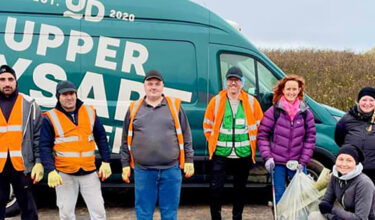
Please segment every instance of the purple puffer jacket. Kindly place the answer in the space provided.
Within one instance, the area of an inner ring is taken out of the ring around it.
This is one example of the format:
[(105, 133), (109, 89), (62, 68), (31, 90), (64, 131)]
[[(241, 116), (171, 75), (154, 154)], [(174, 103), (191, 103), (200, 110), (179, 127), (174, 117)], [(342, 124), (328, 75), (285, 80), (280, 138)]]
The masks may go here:
[[(311, 157), (312, 157), (316, 139), (316, 131), (315, 127), (314, 116), (305, 103), (301, 101), (300, 110), (296, 115), (292, 123), (290, 122), (290, 118), (286, 111), (282, 107), (281, 101), (279, 101), (275, 107), (280, 109), (280, 114), (274, 127), (274, 107), (273, 106), (266, 111), (260, 125), (257, 138), (258, 140), (259, 151), (264, 161), (268, 160), (270, 158), (274, 158), (275, 163), (285, 165), (290, 160), (296, 160), (301, 164), (305, 166), (309, 163)], [(306, 132), (305, 129), (304, 120), (301, 112), (306, 111)], [(274, 128), (273, 140), (271, 143), (271, 130)]]

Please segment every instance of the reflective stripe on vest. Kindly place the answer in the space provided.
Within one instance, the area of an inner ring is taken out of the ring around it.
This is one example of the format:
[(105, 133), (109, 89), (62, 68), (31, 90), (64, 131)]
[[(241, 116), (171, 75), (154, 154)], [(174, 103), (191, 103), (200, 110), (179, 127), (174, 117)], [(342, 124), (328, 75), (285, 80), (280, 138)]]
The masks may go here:
[[(9, 151), (9, 155), (12, 157), (22, 157), (22, 152), (20, 151)], [(7, 158), (7, 156), (8, 152), (1, 152), (0, 154), (0, 158)]]
[(134, 167), (134, 159), (131, 150), (132, 139), (133, 133), (133, 121), (135, 117), (136, 113), (139, 109), (143, 100), (143, 98), (139, 99), (139, 100), (131, 102), (130, 106), (129, 107), (130, 121), (128, 131), (127, 141), (129, 153), (130, 155), (130, 164), (133, 169)]
[(167, 97), (165, 97), (168, 103), (173, 118), (175, 123), (175, 127), (178, 141), (180, 152), (179, 158), (180, 164), (180, 168), (183, 169), (184, 167), (185, 162), (184, 143), (183, 137), (181, 129), (180, 120), (179, 122), (178, 114), (180, 106), (181, 101), (175, 98)]
[[(227, 142), (223, 141), (217, 141), (217, 146), (224, 147), (232, 147), (232, 143), (234, 142), (231, 141)], [(249, 140), (245, 140), (247, 141), (235, 142), (235, 147), (244, 146), (249, 146)], [(256, 140), (256, 136), (250, 136), (250, 141), (255, 140)]]
[[(178, 116), (181, 101), (178, 99), (165, 96), (165, 98), (168, 104), (172, 117), (174, 121), (178, 143), (180, 151), (179, 159), (180, 163), (180, 168), (183, 169), (185, 161), (184, 144), (180, 123)], [(133, 156), (131, 152), (131, 148), (133, 133), (133, 123), (135, 116), (144, 100), (142, 98), (136, 101), (132, 102), (131, 103), (129, 109), (130, 118), (130, 122), (128, 130), (128, 134), (127, 138), (128, 148), (130, 155), (130, 164), (134, 169), (134, 160)]]
[(3, 133), (10, 131), (22, 131), (22, 125), (11, 125), (9, 126), (0, 126), (0, 132)]
[[(232, 148), (233, 142), (229, 142), (219, 141), (217, 142), (217, 146), (224, 147), (228, 147)], [(235, 142), (235, 147), (237, 147), (250, 146), (249, 141), (250, 140), (245, 140), (247, 141)]]
[(24, 171), (24, 164), (22, 154), (23, 130), (22, 131), (23, 117), (23, 96), (20, 94), (18, 94), (12, 110), (8, 119), (8, 122), (5, 118), (1, 110), (0, 111), (0, 174), (3, 170), (8, 156), (9, 155), (14, 169), (18, 171)]
[(77, 152), (55, 152), (56, 155), (62, 157), (87, 157), (95, 155), (95, 151), (90, 151), (86, 152), (81, 152), (81, 154)]
[(204, 122), (204, 123), (211, 124), (209, 125), (214, 125), (214, 122), (209, 120), (210, 119), (206, 119), (205, 117)]
[[(231, 135), (233, 134), (233, 130), (231, 129), (225, 129), (221, 127), (220, 129), (220, 133), (224, 134)], [(248, 129), (235, 129), (234, 133), (237, 134), (246, 134), (248, 133)]]
[(55, 132), (54, 150), (55, 158), (55, 165), (58, 170), (67, 173), (72, 173), (76, 172), (81, 168), (86, 171), (91, 171), (96, 169), (95, 164), (95, 146), (93, 134), (93, 129), (95, 121), (95, 112), (92, 106), (82, 105), (78, 110), (78, 117), (77, 115), (78, 122), (76, 126), (63, 112), (61, 112), (55, 108), (47, 112), (47, 114), (54, 128)]
[(254, 112), (254, 97), (250, 95), (248, 95), (248, 99), (250, 104), (251, 112)]

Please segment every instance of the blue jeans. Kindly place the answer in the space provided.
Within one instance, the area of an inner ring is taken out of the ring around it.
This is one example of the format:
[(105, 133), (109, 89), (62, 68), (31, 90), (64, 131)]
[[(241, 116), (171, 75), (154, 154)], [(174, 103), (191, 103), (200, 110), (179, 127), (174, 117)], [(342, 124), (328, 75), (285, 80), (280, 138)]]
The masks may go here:
[[(277, 205), (282, 196), (285, 191), (286, 187), (286, 178), (287, 176), (290, 181), (293, 178), (296, 172), (296, 171), (289, 170), (285, 165), (278, 165), (276, 164), (273, 173), (274, 171), (274, 183), (275, 191), (276, 203)], [(306, 171), (306, 167), (304, 167), (303, 170), (304, 173), (308, 173)]]
[(179, 204), (182, 179), (181, 171), (178, 164), (168, 169), (143, 169), (136, 166), (134, 170), (135, 186), (135, 207), (137, 220), (152, 220), (154, 211), (157, 203), (158, 203), (162, 220), (177, 220), (177, 212)]

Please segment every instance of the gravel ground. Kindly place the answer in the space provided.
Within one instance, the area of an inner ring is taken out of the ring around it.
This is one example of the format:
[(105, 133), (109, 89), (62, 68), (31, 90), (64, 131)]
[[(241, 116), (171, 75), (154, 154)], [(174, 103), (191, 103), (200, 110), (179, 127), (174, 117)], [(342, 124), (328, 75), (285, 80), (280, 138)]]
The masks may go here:
[[(208, 193), (206, 188), (200, 189), (195, 188), (193, 189), (183, 189), (181, 196), (181, 203), (179, 208), (178, 217), (179, 220), (209, 220), (210, 216), (208, 198)], [(136, 219), (134, 208), (134, 194), (132, 190), (117, 189), (108, 191), (104, 189), (103, 193), (106, 204), (107, 220), (113, 220)], [(245, 220), (273, 220), (271, 208), (265, 204), (272, 198), (268, 190), (260, 189), (252, 189), (245, 192), (248, 196), (248, 204), (244, 207), (243, 218)], [(44, 220), (58, 220), (58, 210), (55, 205), (54, 191), (48, 190), (42, 192), (44, 197), (38, 199), (38, 207), (39, 219)], [(223, 201), (222, 215), (223, 219), (231, 219), (231, 202), (233, 198), (231, 196), (231, 190), (227, 188)], [(79, 198), (76, 211), (76, 216), (77, 220), (85, 220), (89, 219), (89, 215), (87, 209), (84, 204), (82, 198)], [(160, 219), (160, 215), (158, 210), (155, 211), (154, 218), (156, 220)], [(21, 218), (17, 216), (10, 218), (5, 218), (8, 220), (17, 220)]]
[[(210, 219), (209, 209), (208, 205), (191, 205), (187, 206), (180, 206), (178, 214), (178, 220), (191, 220), (195, 219), (199, 220)], [(267, 206), (263, 205), (247, 205), (244, 210), (243, 217), (244, 220), (272, 220), (272, 215), (271, 208)], [(123, 220), (127, 219), (131, 220), (136, 219), (135, 215), (134, 208), (124, 207), (126, 208), (116, 207), (109, 207), (111, 208), (106, 208), (108, 220)], [(39, 212), (39, 220), (58, 220), (58, 209), (51, 209), (43, 208), (38, 210)], [(85, 220), (89, 219), (87, 208), (83, 207), (78, 207), (76, 211), (76, 220)], [(222, 210), (222, 215), (223, 219), (231, 219), (231, 206), (225, 205)], [(154, 220), (160, 220), (160, 215), (157, 210), (154, 215)], [(5, 218), (8, 220), (17, 220), (21, 217), (17, 216), (10, 218)]]

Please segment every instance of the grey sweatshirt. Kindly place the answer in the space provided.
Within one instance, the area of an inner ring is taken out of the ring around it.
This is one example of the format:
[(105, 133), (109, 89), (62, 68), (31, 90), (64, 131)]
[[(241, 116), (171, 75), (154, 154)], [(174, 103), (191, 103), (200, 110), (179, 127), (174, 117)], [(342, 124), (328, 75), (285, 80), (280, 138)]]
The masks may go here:
[(359, 163), (354, 170), (345, 175), (339, 176), (335, 166), (333, 168), (333, 175), (329, 184), (326, 192), (322, 200), (332, 204), (336, 201), (342, 205), (343, 209), (334, 207), (331, 214), (326, 214), (327, 219), (332, 219), (334, 215), (340, 218), (338, 219), (353, 220), (375, 220), (375, 188), (373, 183), (369, 177), (362, 173), (363, 168), (361, 163)]
[[(171, 114), (166, 100), (164, 98), (159, 105), (155, 107), (148, 105), (144, 100), (133, 121), (133, 137), (131, 149), (133, 154), (136, 166), (147, 169), (166, 169), (176, 165), (179, 161), (179, 147), (173, 118)], [(193, 158), (194, 152), (192, 146), (192, 138), (188, 120), (181, 106), (180, 108), (179, 118), (184, 141), (185, 161), (189, 163), (193, 163)], [(130, 119), (129, 109), (124, 120), (123, 129), (121, 155), (122, 167), (129, 166), (130, 161), (130, 157), (127, 145), (127, 138)]]

